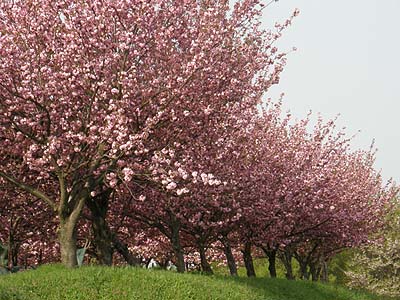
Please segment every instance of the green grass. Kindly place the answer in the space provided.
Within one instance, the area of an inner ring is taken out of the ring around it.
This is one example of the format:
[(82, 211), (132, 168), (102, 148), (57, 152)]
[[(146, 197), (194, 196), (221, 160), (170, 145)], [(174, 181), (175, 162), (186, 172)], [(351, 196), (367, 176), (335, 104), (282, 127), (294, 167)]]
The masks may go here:
[(339, 286), (296, 281), (290, 282), (284, 279), (252, 278), (232, 278), (220, 275), (208, 276), (197, 274), (180, 274), (172, 272), (157, 270), (148, 270), (137, 268), (97, 267), (91, 266), (70, 270), (59, 265), (41, 266), (38, 270), (27, 271), (15, 274), (0, 276), (0, 300), (18, 299), (23, 300), (39, 300), (52, 299), (57, 300), (66, 299), (70, 300), (77, 299), (137, 299), (166, 300), (193, 299), (200, 300), (204, 299), (257, 300), (367, 300), (379, 300), (383, 298), (360, 292), (351, 291)]

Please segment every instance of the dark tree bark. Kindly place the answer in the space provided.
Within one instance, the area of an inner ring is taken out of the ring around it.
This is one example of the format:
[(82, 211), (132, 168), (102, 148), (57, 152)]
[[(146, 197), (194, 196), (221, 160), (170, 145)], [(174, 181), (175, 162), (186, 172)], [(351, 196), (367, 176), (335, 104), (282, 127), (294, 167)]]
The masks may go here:
[(160, 268), (164, 269), (166, 270), (170, 261), (170, 257), (168, 257), (163, 260), (159, 261)]
[(225, 237), (221, 239), (222, 244), (223, 244), (225, 256), (226, 256), (228, 266), (230, 273), (231, 276), (238, 276), (237, 269), (237, 267), (235, 259), (233, 255), (231, 246), (229, 240)]
[(251, 244), (250, 242), (246, 242), (242, 251), (244, 261), (246, 269), (247, 275), (249, 277), (256, 277), (256, 273), (254, 268), (253, 259), (251, 253)]
[(283, 251), (278, 252), (278, 256), (279, 258), (282, 262), (285, 268), (286, 272), (286, 274), (285, 275), (288, 280), (294, 280), (295, 278), (294, 274), (293, 273), (292, 260), (293, 254), (291, 250), (287, 249), (286, 249)]
[(328, 273), (328, 265), (326, 261), (324, 260), (322, 263), (321, 277), (321, 281), (326, 282), (330, 281), (329, 280)]
[(315, 242), (311, 250), (305, 253), (299, 253), (295, 251), (294, 255), (300, 266), (300, 271), (301, 279), (304, 280), (309, 280), (310, 278), (310, 273), (308, 270), (308, 266), (311, 265), (312, 261), (315, 257), (315, 252), (319, 245), (319, 241)]
[(307, 261), (302, 260), (298, 260), (300, 268), (300, 273), (301, 277), (299, 277), (303, 280), (309, 280), (309, 276), (308, 267)]
[(268, 254), (269, 265), (268, 269), (269, 269), (270, 276), (271, 278), (275, 278), (277, 277), (276, 268), (276, 250), (275, 250), (271, 252), (269, 256)]
[(278, 250), (267, 247), (261, 247), (265, 254), (267, 255), (269, 264), (268, 268), (269, 272), (271, 278), (275, 278), (277, 277), (276, 268), (276, 259), (277, 251)]
[(113, 245), (115, 249), (125, 260), (128, 264), (128, 265), (135, 266), (139, 266), (141, 262), (140, 259), (133, 255), (129, 250), (127, 245), (123, 243), (117, 238), (115, 234), (113, 236)]
[(16, 236), (19, 224), (22, 220), (21, 217), (17, 217), (14, 221), (14, 219), (15, 218), (11, 217), (10, 224), (10, 230), (8, 239), (9, 255), (9, 259), (8, 257), (10, 270), (11, 270), (15, 267), (18, 266), (18, 255), (20, 243), (16, 240)]
[(174, 253), (175, 254), (177, 271), (181, 273), (185, 272), (186, 267), (185, 269), (184, 253), (183, 248), (181, 244), (180, 235), (179, 225), (175, 223), (171, 225), (171, 242)]
[(312, 281), (318, 281), (319, 277), (319, 275), (321, 268), (319, 266), (318, 262), (313, 261), (309, 263), (310, 270), (311, 276)]
[(19, 243), (15, 243), (14, 241), (13, 247), (12, 247), (10, 255), (11, 255), (11, 268), (18, 266), (18, 262), (19, 248)]
[(206, 249), (203, 243), (198, 243), (198, 249), (200, 254), (201, 262), (201, 267), (203, 272), (209, 274), (213, 274), (213, 271), (208, 261), (207, 260), (206, 253)]
[(109, 189), (94, 197), (87, 200), (87, 206), (91, 213), (92, 229), (94, 237), (93, 244), (94, 242), (96, 256), (98, 263), (102, 265), (106, 265), (110, 266), (112, 264), (113, 254), (114, 251), (113, 246), (112, 235), (107, 223), (106, 219), (109, 206), (109, 198), (113, 190)]
[(38, 264), (41, 265), (43, 261), (43, 250), (42, 247), (39, 251), (39, 253)]

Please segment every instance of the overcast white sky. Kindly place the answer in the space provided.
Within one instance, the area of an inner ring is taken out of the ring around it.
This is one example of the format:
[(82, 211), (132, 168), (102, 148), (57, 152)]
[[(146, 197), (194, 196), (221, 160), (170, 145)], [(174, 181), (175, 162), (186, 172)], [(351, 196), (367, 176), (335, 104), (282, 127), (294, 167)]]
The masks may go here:
[(354, 148), (368, 148), (374, 138), (378, 151), (376, 168), (381, 170), (385, 178), (393, 177), (400, 184), (400, 18), (400, 0), (339, 0), (335, 1), (309, 0), (281, 0), (270, 5), (265, 12), (263, 22), (267, 26), (286, 19), (296, 7), (300, 10), (300, 14), (289, 29), (285, 33), (279, 44), (282, 50), (297, 47), (298, 51), (290, 54), (280, 84), (272, 89), (268, 96), (276, 98), (281, 92), (285, 93), (284, 103), (286, 108), (290, 110), (295, 117), (302, 118), (310, 109), (315, 113), (320, 112), (325, 120), (340, 114), (339, 125), (346, 126), (350, 136), (360, 130), (361, 131), (353, 142)]

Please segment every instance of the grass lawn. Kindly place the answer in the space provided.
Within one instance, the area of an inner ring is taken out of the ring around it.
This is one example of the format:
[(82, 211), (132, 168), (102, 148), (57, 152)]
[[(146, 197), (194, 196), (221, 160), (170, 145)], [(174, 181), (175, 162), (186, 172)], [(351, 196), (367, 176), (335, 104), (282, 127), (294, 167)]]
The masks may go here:
[(75, 299), (147, 299), (151, 300), (186, 299), (193, 299), (200, 300), (204, 299), (273, 300), (379, 300), (383, 298), (360, 292), (351, 291), (341, 286), (298, 281), (292, 282), (282, 279), (256, 278), (232, 278), (220, 275), (208, 276), (197, 274), (180, 274), (172, 272), (159, 270), (149, 270), (137, 268), (99, 267), (91, 266), (70, 270), (58, 265), (43, 266), (38, 269), (9, 275), (0, 276), (0, 300), (16, 299), (25, 300), (66, 299), (70, 300)]

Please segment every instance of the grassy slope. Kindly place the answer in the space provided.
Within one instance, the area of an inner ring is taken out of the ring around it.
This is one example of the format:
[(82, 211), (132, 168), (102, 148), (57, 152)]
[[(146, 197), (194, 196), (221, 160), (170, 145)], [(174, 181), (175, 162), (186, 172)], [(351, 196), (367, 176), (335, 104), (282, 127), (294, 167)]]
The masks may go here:
[(179, 274), (165, 271), (128, 268), (84, 267), (80, 269), (69, 270), (57, 265), (44, 266), (34, 271), (28, 271), (0, 277), (0, 300), (17, 299), (25, 300), (48, 299), (69, 299), (155, 299), (165, 300), (172, 299), (230, 299), (251, 300), (255, 299), (272, 300), (361, 300), (377, 300), (381, 298), (357, 292), (350, 291), (338, 286), (317, 284), (309, 282), (292, 282), (282, 279), (274, 279), (258, 278), (254, 279), (242, 278), (233, 279), (229, 277), (219, 276), (207, 276), (192, 274)]

